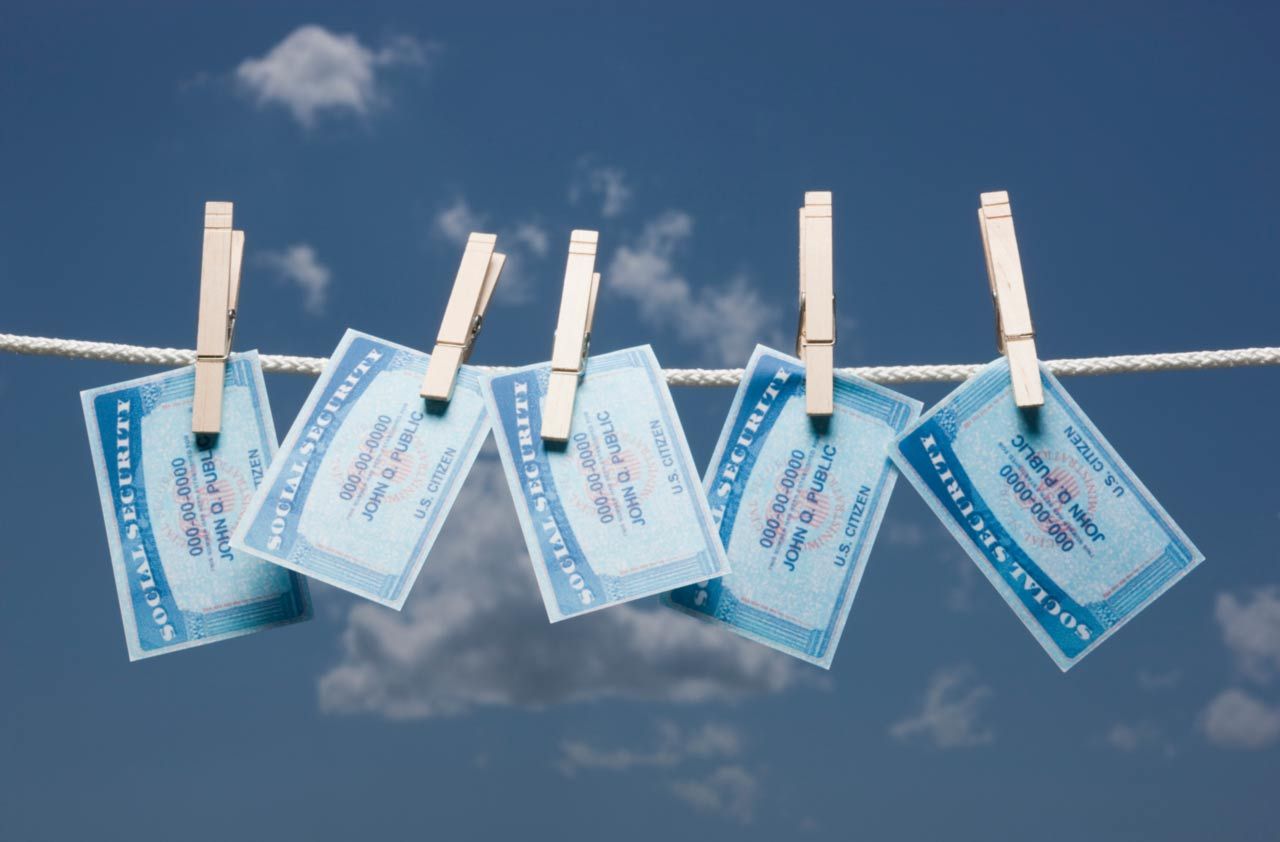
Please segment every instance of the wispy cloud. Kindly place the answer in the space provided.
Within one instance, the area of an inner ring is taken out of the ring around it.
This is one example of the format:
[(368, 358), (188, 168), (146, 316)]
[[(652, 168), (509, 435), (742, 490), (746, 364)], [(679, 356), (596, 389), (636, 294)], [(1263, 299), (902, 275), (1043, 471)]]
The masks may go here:
[[(1273, 586), (1255, 589), (1243, 597), (1221, 592), (1215, 602), (1215, 614), (1225, 645), (1233, 656), (1237, 677), (1262, 685), (1270, 684), (1280, 672), (1280, 589)], [(1239, 687), (1229, 687), (1211, 700), (1200, 716), (1199, 725), (1207, 740), (1217, 747), (1235, 749), (1263, 749), (1280, 742), (1280, 705), (1275, 705)]]
[(547, 255), (550, 246), (549, 235), (545, 228), (533, 222), (523, 222), (516, 225), (512, 232), (514, 239), (525, 246), (536, 256), (543, 257)]
[(672, 794), (700, 811), (723, 816), (743, 824), (749, 824), (753, 819), (760, 786), (756, 777), (740, 764), (721, 765), (705, 776), (674, 780), (668, 785)]
[(295, 244), (280, 250), (263, 252), (256, 257), (257, 261), (275, 272), (281, 281), (297, 287), (302, 292), (304, 310), (313, 315), (321, 315), (324, 311), (331, 279), (331, 270), (320, 261), (314, 248), (310, 244)]
[(461, 246), (466, 243), (470, 233), (483, 231), (485, 224), (485, 217), (473, 210), (465, 198), (458, 197), (453, 203), (439, 211), (434, 218), (435, 230), (453, 244)]
[(938, 555), (939, 561), (953, 573), (955, 580), (952, 586), (947, 592), (947, 605), (949, 609), (958, 613), (965, 613), (973, 610), (978, 591), (982, 578), (977, 568), (967, 556), (962, 553), (955, 553), (953, 545)]
[(619, 167), (594, 165), (587, 159), (580, 160), (570, 185), (569, 194), (570, 203), (576, 205), (588, 196), (599, 198), (601, 215), (606, 219), (618, 217), (626, 210), (632, 197), (632, 192), (625, 174)]
[(736, 729), (720, 723), (707, 723), (696, 729), (686, 730), (671, 722), (659, 722), (654, 737), (644, 742), (644, 747), (600, 747), (578, 738), (561, 743), (560, 771), (571, 778), (581, 770), (623, 773), (646, 769), (677, 770), (694, 766), (678, 776), (667, 774), (664, 787), (675, 797), (702, 812), (719, 815), (744, 824), (752, 821), (758, 796), (758, 779), (737, 760), (743, 749), (743, 739)]
[(1183, 675), (1181, 670), (1175, 668), (1163, 671), (1158, 671), (1143, 669), (1138, 672), (1136, 681), (1143, 690), (1154, 692), (1172, 689), (1181, 682)]
[(880, 540), (889, 545), (914, 549), (920, 548), (926, 544), (926, 530), (919, 523), (910, 521), (893, 520), (885, 523)]
[(1228, 593), (1219, 593), (1215, 606), (1215, 615), (1221, 630), (1224, 642), (1234, 655), (1239, 669), (1247, 676), (1255, 681), (1268, 682), (1280, 672), (1280, 589), (1270, 587), (1253, 590), (1247, 597), (1240, 598)]
[(927, 526), (915, 521), (892, 520), (887, 522), (883, 528), (879, 540), (887, 545), (912, 550), (915, 556), (932, 555), (946, 568), (949, 576), (954, 579), (952, 586), (947, 592), (947, 607), (953, 611), (963, 613), (972, 610), (980, 578), (979, 570), (964, 553), (960, 551), (949, 534), (931, 524)]
[(395, 719), (451, 716), (486, 707), (545, 708), (552, 705), (607, 699), (645, 700), (672, 703), (704, 703), (779, 692), (804, 679), (795, 662), (786, 656), (662, 608), (625, 604), (562, 624), (549, 625), (501, 469), (490, 447), (478, 460), (456, 504), (456, 512), (474, 515), (450, 518), (417, 585), (401, 614), (367, 603), (350, 609), (338, 663), (319, 679), (320, 708), (330, 713), (379, 715)]
[(688, 732), (669, 720), (657, 723), (656, 736), (640, 749), (625, 747), (602, 748), (580, 739), (561, 742), (561, 757), (558, 766), (565, 775), (572, 776), (580, 770), (603, 770), (621, 772), (639, 768), (667, 768), (677, 766), (691, 759), (710, 759), (738, 756), (742, 747), (742, 739), (739, 733), (731, 727), (720, 723), (708, 723)]
[(1167, 756), (1172, 756), (1175, 752), (1173, 745), (1166, 739), (1162, 731), (1156, 724), (1145, 720), (1136, 722), (1122, 722), (1114, 724), (1104, 735), (1104, 742), (1110, 747), (1120, 752), (1131, 753), (1147, 750), (1161, 751)]
[(640, 318), (654, 327), (670, 329), (686, 344), (706, 349), (717, 362), (742, 364), (756, 342), (776, 340), (777, 331), (773, 322), (774, 309), (768, 306), (741, 275), (718, 284), (704, 283), (695, 286), (675, 267), (675, 255), (690, 241), (695, 223), (691, 215), (681, 211), (667, 211), (646, 224), (639, 235), (617, 249), (604, 279), (610, 290), (634, 300)]
[(1210, 743), (1223, 748), (1256, 750), (1270, 747), (1280, 741), (1280, 707), (1272, 706), (1240, 688), (1230, 688), (1219, 693), (1209, 704), (1200, 718), (1201, 729)]
[(540, 223), (530, 220), (500, 227), (495, 231), (490, 228), (488, 216), (474, 210), (465, 198), (459, 196), (454, 202), (440, 210), (434, 218), (434, 231), (458, 248), (464, 246), (471, 232), (497, 233), (498, 241), (497, 250), (507, 256), (500, 282), (500, 291), (493, 300), (495, 304), (517, 304), (527, 302), (533, 290), (529, 268), (548, 255), (550, 248), (550, 235)]
[(894, 737), (903, 740), (919, 736), (930, 740), (936, 747), (945, 749), (973, 747), (990, 743), (994, 738), (993, 732), (980, 724), (983, 706), (992, 695), (990, 688), (977, 682), (975, 672), (967, 666), (955, 666), (935, 671), (924, 694), (921, 711), (892, 725), (888, 732)]
[(262, 107), (277, 105), (285, 108), (303, 127), (312, 127), (320, 113), (350, 113), (363, 116), (385, 102), (380, 75), (385, 70), (396, 66), (425, 65), (428, 54), (428, 46), (410, 36), (402, 35), (388, 41), (376, 49), (365, 45), (355, 34), (339, 34), (314, 24), (299, 26), (261, 57), (245, 59), (235, 70), (235, 79)]

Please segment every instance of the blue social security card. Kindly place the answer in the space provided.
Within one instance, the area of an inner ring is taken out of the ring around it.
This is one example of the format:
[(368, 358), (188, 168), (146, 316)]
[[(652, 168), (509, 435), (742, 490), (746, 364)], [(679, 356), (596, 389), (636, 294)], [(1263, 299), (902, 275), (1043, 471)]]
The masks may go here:
[(1041, 368), (1046, 403), (1038, 409), (1021, 410), (1014, 404), (1008, 362), (1002, 358), (991, 363), (940, 402), (898, 440), (892, 454), (899, 467), (1060, 668), (1066, 671), (1204, 558), (1054, 378)]
[(221, 435), (192, 434), (194, 367), (190, 367), (81, 392), (130, 660), (138, 660), (310, 618), (311, 608), (307, 584), (302, 577), (231, 547), (230, 536), (256, 487), (261, 483), (277, 443), (257, 354), (233, 354), (225, 370)]
[(703, 482), (733, 573), (674, 591), (664, 600), (668, 605), (819, 666), (829, 669), (898, 473), (887, 455), (890, 444), (920, 414), (920, 402), (853, 376), (836, 375), (834, 387), (834, 411), (830, 418), (811, 418), (806, 414), (804, 366), (799, 360), (758, 345), (746, 368)]
[(703, 495), (699, 493), (695, 468), (664, 378), (651, 348), (643, 346), (591, 357), (577, 391), (570, 437), (567, 443), (545, 443), (540, 436), (542, 411), (550, 368), (546, 362), (489, 378), (484, 386), (498, 446), (548, 616), (554, 622), (726, 573), (729, 568)]
[(338, 345), (292, 427), (233, 538), (233, 544), (286, 567), (398, 610), (403, 606), (490, 428), (475, 369), (461, 366), (452, 399), (446, 403), (424, 400), (419, 392), (429, 359), (427, 354), (349, 329)]

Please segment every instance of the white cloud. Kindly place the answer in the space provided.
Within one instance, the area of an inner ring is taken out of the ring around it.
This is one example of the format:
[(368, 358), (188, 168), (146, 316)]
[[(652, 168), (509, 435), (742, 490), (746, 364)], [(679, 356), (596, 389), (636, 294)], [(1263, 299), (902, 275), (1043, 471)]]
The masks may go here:
[(465, 246), (471, 232), (482, 232), (485, 226), (485, 218), (471, 208), (467, 201), (460, 197), (454, 203), (438, 212), (434, 221), (436, 230), (452, 243), (460, 247)]
[(952, 552), (948, 552), (938, 557), (940, 561), (954, 572), (957, 580), (947, 593), (947, 605), (950, 610), (960, 613), (965, 613), (972, 610), (981, 578), (978, 569), (966, 555)]
[[(744, 824), (752, 820), (758, 797), (759, 784), (755, 776), (736, 761), (742, 751), (743, 741), (737, 730), (725, 724), (707, 723), (696, 729), (686, 730), (671, 722), (658, 722), (656, 736), (645, 741), (644, 748), (601, 748), (579, 739), (562, 741), (559, 768), (564, 775), (572, 777), (580, 770), (626, 773), (644, 769), (665, 770), (665, 788), (674, 796), (700, 811), (723, 816)], [(696, 768), (678, 777), (672, 776), (673, 770), (691, 767)]]
[(1141, 740), (1140, 732), (1136, 727), (1125, 723), (1116, 723), (1107, 733), (1105, 738), (1107, 743), (1113, 747), (1126, 752), (1133, 752), (1139, 747)]
[(1172, 689), (1180, 683), (1182, 678), (1182, 671), (1175, 668), (1163, 672), (1151, 671), (1144, 669), (1140, 670), (1137, 676), (1137, 683), (1142, 689), (1152, 692)]
[(893, 520), (886, 523), (882, 531), (882, 536), (879, 540), (889, 545), (915, 549), (923, 546), (926, 542), (926, 531), (919, 523), (899, 520)]
[[(1224, 643), (1233, 655), (1240, 674), (1256, 682), (1269, 683), (1280, 671), (1280, 590), (1274, 587), (1256, 588), (1242, 599), (1228, 593), (1219, 593), (1215, 603), (1215, 617), (1220, 627)], [(1280, 742), (1280, 706), (1274, 706), (1242, 689), (1229, 687), (1212, 699), (1199, 718), (1200, 727), (1209, 742), (1222, 748), (1262, 749)]]
[(1270, 681), (1280, 670), (1280, 589), (1269, 587), (1256, 589), (1245, 599), (1238, 599), (1232, 594), (1222, 593), (1218, 595), (1215, 607), (1215, 615), (1222, 631), (1224, 642), (1234, 655), (1239, 668), (1248, 677), (1261, 682)]
[(549, 251), (549, 236), (546, 230), (537, 224), (530, 222), (525, 222), (516, 225), (512, 233), (514, 239), (528, 247), (538, 257), (544, 257)]
[(886, 545), (911, 550), (917, 556), (932, 554), (938, 562), (947, 568), (948, 574), (954, 581), (946, 596), (947, 608), (958, 613), (972, 611), (981, 577), (979, 571), (967, 555), (960, 551), (949, 534), (932, 524), (924, 525), (916, 521), (891, 520), (884, 523), (878, 541)]
[(570, 186), (569, 197), (571, 203), (576, 205), (588, 194), (597, 196), (601, 203), (601, 215), (606, 218), (615, 218), (626, 210), (632, 196), (632, 191), (622, 170), (616, 167), (591, 165), (589, 161), (583, 160), (579, 164)]
[(994, 737), (992, 732), (979, 724), (984, 702), (993, 695), (990, 688), (976, 683), (976, 677), (972, 669), (964, 666), (939, 669), (932, 676), (924, 696), (921, 712), (891, 725), (889, 732), (893, 737), (904, 740), (919, 735), (927, 736), (937, 748), (965, 748), (990, 743)]
[(776, 330), (772, 329), (775, 308), (767, 305), (741, 275), (719, 285), (703, 284), (696, 287), (677, 271), (674, 264), (675, 253), (691, 238), (694, 223), (690, 214), (669, 210), (647, 224), (639, 236), (618, 249), (603, 280), (609, 289), (634, 300), (639, 317), (655, 327), (672, 329), (683, 342), (706, 348), (718, 362), (743, 364), (757, 341), (768, 342), (775, 338)]
[(323, 313), (331, 280), (331, 270), (319, 261), (315, 249), (307, 244), (296, 244), (278, 251), (268, 251), (257, 256), (257, 261), (275, 271), (282, 281), (296, 286), (302, 291), (304, 308), (309, 313), (316, 315)]
[(259, 106), (279, 105), (287, 109), (302, 126), (311, 127), (321, 112), (350, 112), (364, 116), (384, 101), (379, 80), (380, 70), (399, 65), (420, 65), (426, 62), (427, 47), (409, 36), (399, 36), (376, 50), (366, 46), (354, 34), (337, 34), (313, 23), (297, 28), (261, 57), (245, 59), (236, 69), (235, 76), (240, 85), (254, 96)]
[(797, 663), (786, 656), (658, 606), (623, 605), (554, 625), (549, 625), (501, 469), (490, 446), (477, 462), (403, 612), (364, 603), (352, 607), (341, 639), (340, 661), (319, 680), (320, 707), (329, 713), (363, 713), (403, 719), (460, 715), (479, 707), (543, 708), (564, 703), (622, 699), (685, 703), (735, 700), (749, 695), (781, 692), (803, 678)]
[(704, 777), (675, 780), (668, 785), (672, 794), (700, 811), (720, 815), (746, 825), (752, 821), (760, 787), (756, 777), (741, 765), (732, 764), (720, 766)]
[(1206, 738), (1213, 744), (1222, 748), (1249, 749), (1255, 750), (1269, 747), (1280, 741), (1280, 708), (1269, 705), (1243, 690), (1232, 688), (1223, 691), (1211, 701), (1201, 716), (1200, 724)]
[(1175, 752), (1174, 747), (1164, 737), (1160, 728), (1152, 722), (1141, 721), (1132, 723), (1123, 722), (1114, 724), (1103, 737), (1106, 744), (1121, 752), (1132, 753), (1142, 750), (1161, 750), (1167, 756), (1172, 756)]
[(584, 741), (566, 741), (561, 744), (561, 756), (559, 766), (564, 774), (572, 776), (580, 769), (602, 770), (618, 772), (628, 771), (640, 767), (666, 767), (674, 765), (680, 761), (680, 756), (666, 747), (649, 752), (640, 751), (628, 748), (600, 749)]
[(708, 723), (693, 731), (685, 731), (672, 722), (663, 721), (657, 724), (657, 734), (643, 749), (621, 748), (602, 749), (583, 740), (567, 740), (561, 743), (560, 770), (569, 777), (581, 769), (623, 772), (638, 768), (670, 768), (691, 760), (701, 760), (736, 756), (741, 752), (742, 740), (738, 732), (730, 726), (717, 723)]
[[(528, 267), (548, 254), (550, 246), (549, 233), (536, 221), (524, 221), (496, 231), (498, 252), (507, 256), (499, 283), (499, 291), (493, 299), (493, 303), (518, 304), (528, 301), (533, 288), (529, 278)], [(488, 216), (474, 210), (465, 198), (459, 197), (452, 204), (438, 212), (434, 220), (435, 231), (460, 249), (467, 241), (471, 232), (488, 232)]]

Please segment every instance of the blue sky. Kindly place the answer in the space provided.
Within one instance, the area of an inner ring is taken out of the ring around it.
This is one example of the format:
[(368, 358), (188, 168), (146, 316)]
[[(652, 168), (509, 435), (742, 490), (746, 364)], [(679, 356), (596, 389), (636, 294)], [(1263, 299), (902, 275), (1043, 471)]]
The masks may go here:
[[(788, 346), (795, 326), (797, 209), (806, 189), (833, 190), (841, 365), (985, 361), (996, 354), (975, 209), (982, 190), (1010, 190), (1041, 353), (1045, 358), (1280, 344), (1274, 246), (1280, 214), (1277, 13), (1258, 4), (1080, 4), (1068, 16), (1042, 4), (797, 4), (752, 8), (699, 4), (124, 4), (9, 4), (0, 14), (0, 331), (190, 348), (194, 340), (203, 201), (231, 199), (248, 240), (237, 348), (327, 356), (347, 325), (420, 348), (432, 342), (467, 231), (493, 230), (511, 257), (473, 361), (520, 365), (548, 357), (569, 230), (598, 227), (603, 278), (593, 340), (598, 352), (649, 342), (666, 365), (742, 365), (757, 340)], [(541, 830), (565, 838), (1000, 838), (1268, 838), (1280, 817), (1280, 583), (1274, 537), (1280, 524), (1274, 448), (1247, 427), (1273, 428), (1280, 406), (1280, 373), (1259, 369), (1074, 378), (1064, 384), (1205, 554), (1208, 561), (1067, 675), (1061, 674), (907, 485), (900, 482), (829, 675), (643, 602), (549, 627), (493, 452), (481, 458), (402, 615), (317, 584), (313, 622), (133, 665), (126, 658), (77, 392), (148, 372), (116, 363), (0, 358), (0, 441), (7, 442), (1, 594), (0, 838), (355, 838), (480, 838)], [(727, 389), (675, 391), (694, 457), (706, 462), (732, 396)], [(306, 377), (269, 376), (273, 412), (282, 435), (311, 386)], [(930, 403), (951, 386), (906, 389)]]

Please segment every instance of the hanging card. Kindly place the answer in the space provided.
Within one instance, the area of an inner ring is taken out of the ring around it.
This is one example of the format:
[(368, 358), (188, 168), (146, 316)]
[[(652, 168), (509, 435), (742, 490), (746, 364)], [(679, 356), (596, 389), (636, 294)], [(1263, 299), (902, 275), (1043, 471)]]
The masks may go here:
[(733, 571), (724, 577), (674, 591), (663, 600), (674, 608), (825, 668), (830, 666), (898, 474), (887, 454), (890, 443), (919, 415), (921, 403), (891, 390), (851, 376), (834, 375), (833, 415), (817, 418), (806, 415), (805, 367), (799, 360), (758, 345), (749, 362), (704, 479), (705, 490)]
[(229, 538), (276, 450), (276, 437), (256, 352), (231, 355), (223, 380), (221, 434), (192, 434), (194, 369), (190, 367), (82, 392), (82, 398), (130, 660), (159, 655), (310, 618), (310, 596), (304, 578), (232, 547)]
[(1020, 410), (1014, 403), (1008, 362), (1000, 357), (955, 390), (898, 439), (892, 457), (922, 496), (1061, 669), (1067, 670), (1204, 559), (1050, 373), (1040, 367), (1045, 403), (1037, 409)]
[(726, 573), (728, 566), (704, 497), (698, 491), (696, 471), (663, 375), (650, 347), (644, 346), (591, 357), (576, 393), (569, 438), (563, 443), (546, 442), (541, 438), (542, 410), (550, 375), (550, 364), (533, 365), (490, 378), (484, 384), (497, 442), (548, 616), (553, 622)]
[(418, 575), (490, 428), (476, 370), (462, 365), (452, 398), (447, 404), (424, 400), (419, 394), (429, 355), (349, 329), (324, 369), (233, 538), (233, 544), (276, 563), (390, 607), (401, 609)]

